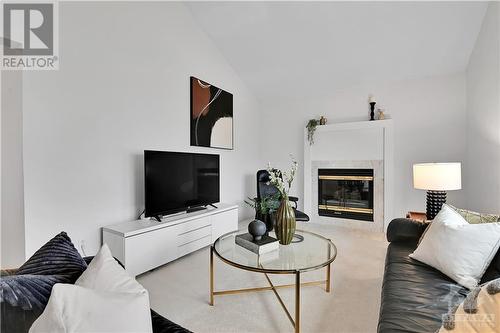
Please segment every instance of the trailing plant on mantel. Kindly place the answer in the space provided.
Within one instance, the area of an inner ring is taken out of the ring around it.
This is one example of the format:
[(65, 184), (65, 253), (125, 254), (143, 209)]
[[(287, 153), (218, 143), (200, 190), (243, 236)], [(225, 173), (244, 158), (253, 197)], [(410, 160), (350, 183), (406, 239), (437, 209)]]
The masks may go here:
[(319, 124), (319, 120), (315, 119), (310, 119), (312, 120), (309, 120), (306, 126), (308, 139), (310, 145), (314, 144), (314, 135), (316, 128)]

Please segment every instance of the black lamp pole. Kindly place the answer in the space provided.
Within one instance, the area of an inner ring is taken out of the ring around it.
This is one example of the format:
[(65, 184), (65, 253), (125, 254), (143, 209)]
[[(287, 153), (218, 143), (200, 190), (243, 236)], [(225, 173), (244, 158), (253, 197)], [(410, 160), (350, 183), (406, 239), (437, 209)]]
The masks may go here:
[(443, 204), (446, 203), (446, 195), (447, 195), (446, 191), (441, 191), (429, 190), (427, 191), (426, 204), (426, 215), (428, 220), (433, 220), (436, 215), (438, 214), (441, 209)]
[(461, 189), (461, 162), (453, 162), (451, 163), (418, 163), (413, 165), (413, 178), (414, 188), (425, 190), (427, 191), (426, 202), (426, 216), (428, 220), (433, 220), (446, 202), (447, 190), (457, 190)]

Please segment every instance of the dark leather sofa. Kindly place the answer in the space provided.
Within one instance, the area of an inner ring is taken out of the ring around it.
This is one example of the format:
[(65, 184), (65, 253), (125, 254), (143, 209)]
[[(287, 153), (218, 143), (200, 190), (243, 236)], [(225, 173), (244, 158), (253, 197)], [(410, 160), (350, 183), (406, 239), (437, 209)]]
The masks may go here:
[[(461, 302), (468, 293), (467, 289), (457, 284), (452, 280), (434, 268), (410, 258), (408, 255), (416, 249), (418, 241), (429, 224), (408, 219), (395, 219), (389, 224), (387, 232), (387, 239), (390, 243), (387, 250), (381, 298), (381, 304), (378, 328), (379, 333), (399, 332), (412, 333), (436, 332), (442, 326), (442, 316)], [(487, 282), (500, 277), (500, 250), (494, 258), (483, 277), (481, 283)]]

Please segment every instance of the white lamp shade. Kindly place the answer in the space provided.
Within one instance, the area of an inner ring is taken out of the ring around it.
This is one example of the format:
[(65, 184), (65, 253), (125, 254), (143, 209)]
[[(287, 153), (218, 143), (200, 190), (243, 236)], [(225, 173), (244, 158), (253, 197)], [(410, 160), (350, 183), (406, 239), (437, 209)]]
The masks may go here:
[(413, 165), (413, 178), (414, 188), (418, 189), (440, 191), (457, 190), (461, 189), (461, 163), (422, 163)]

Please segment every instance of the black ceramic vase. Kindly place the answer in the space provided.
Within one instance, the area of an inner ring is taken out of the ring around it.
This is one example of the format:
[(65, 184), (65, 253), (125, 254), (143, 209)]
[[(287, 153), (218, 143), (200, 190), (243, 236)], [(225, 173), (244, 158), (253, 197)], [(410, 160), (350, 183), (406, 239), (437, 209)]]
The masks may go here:
[(255, 241), (259, 241), (266, 232), (267, 231), (266, 224), (263, 222), (259, 220), (256, 219), (249, 223), (248, 228), (248, 232), (253, 236), (253, 240)]

